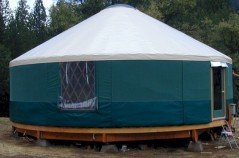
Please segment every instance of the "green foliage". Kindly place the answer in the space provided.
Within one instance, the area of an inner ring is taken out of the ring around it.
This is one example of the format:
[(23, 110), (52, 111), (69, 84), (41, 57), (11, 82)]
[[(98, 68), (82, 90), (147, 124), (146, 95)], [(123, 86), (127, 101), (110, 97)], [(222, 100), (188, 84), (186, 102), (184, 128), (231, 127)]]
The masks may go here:
[(191, 21), (193, 17), (194, 19), (193, 9), (195, 8), (196, 4), (196, 0), (173, 0), (175, 1), (162, 0), (160, 3), (160, 10), (161, 10), (163, 14), (163, 18), (164, 22), (173, 25), (178, 25), (182, 23), (184, 21)]
[(20, 0), (18, 3), (18, 5), (15, 16), (16, 16), (16, 23), (18, 28), (22, 28), (25, 29), (27, 28), (29, 13), (28, 11), (29, 7), (27, 4), (27, 1), (25, 0)]
[(132, 6), (136, 8), (144, 7), (144, 8), (149, 6), (150, 2), (151, 4), (150, 0), (108, 0), (107, 3), (108, 1), (108, 5), (119, 4), (127, 4)]
[(217, 27), (218, 34), (222, 35), (220, 36), (222, 37), (218, 40), (223, 43), (228, 52), (233, 53), (231, 54), (238, 53), (239, 53), (239, 15), (237, 14), (232, 14), (231, 16), (230, 14), (229, 20), (227, 22), (225, 21), (220, 22), (218, 26)]
[(0, 1), (0, 43), (3, 42), (4, 36), (5, 25), (3, 17), (3, 4), (1, 0)]
[(12, 12), (9, 6), (9, 1), (7, 0), (2, 0), (2, 6), (3, 8), (2, 9), (3, 19), (6, 26), (9, 22), (10, 16), (12, 16)]
[(16, 57), (20, 55), (26, 51), (31, 48), (32, 45), (30, 40), (27, 39), (31, 36), (31, 33), (29, 31), (29, 13), (28, 11), (29, 7), (26, 0), (20, 0), (15, 14), (15, 20), (10, 24), (15, 26), (12, 27), (12, 28), (16, 34), (15, 33), (15, 38), (13, 38), (15, 44), (13, 57)]
[(51, 7), (50, 12), (50, 17), (51, 19), (50, 28), (53, 36), (54, 35), (58, 34), (69, 28), (73, 26), (79, 22), (81, 18), (80, 17), (77, 13), (75, 6), (77, 6), (73, 3), (70, 3), (64, 0), (59, 0), (56, 5)]
[(146, 8), (144, 5), (138, 6), (138, 8), (147, 14), (159, 20), (162, 20), (163, 18), (163, 14), (161, 10), (160, 9), (160, 3), (158, 3), (155, 1), (148, 1), (147, 6)]
[(33, 31), (34, 41), (34, 45), (36, 45), (43, 42), (47, 38), (47, 34), (46, 19), (47, 17), (44, 5), (43, 4), (42, 0), (36, 0), (35, 3), (35, 5), (32, 13), (31, 14), (30, 20), (31, 24), (31, 30)]
[(5, 41), (5, 29), (9, 21), (9, 15), (11, 15), (11, 11), (9, 7), (9, 1), (7, 0), (0, 0), (0, 43), (6, 42)]
[[(6, 47), (11, 48), (7, 46), (9, 46), (9, 44), (7, 40), (9, 38), (8, 35), (8, 26), (10, 22), (10, 18), (12, 17), (12, 12), (9, 6), (9, 1), (7, 0), (2, 0), (1, 7), (2, 7), (1, 12), (1, 13), (3, 20), (4, 24), (2, 24), (0, 36), (2, 37), (0, 37), (1, 41), (0, 39), (0, 44), (2, 44), (6, 46)], [(3, 27), (5, 28), (2, 28)]]
[(79, 6), (78, 10), (77, 10), (80, 15), (82, 15), (82, 18), (85, 19), (97, 13), (103, 9), (104, 9), (104, 8), (107, 4), (108, 3), (104, 0), (88, 0), (86, 1), (80, 5), (77, 6)]
[(11, 57), (11, 52), (5, 47), (1, 44), (0, 45), (0, 110), (0, 116), (8, 116), (9, 98), (9, 72), (8, 65), (10, 61)]
[(9, 87), (9, 74), (8, 67), (11, 57), (11, 53), (7, 48), (0, 44), (0, 75), (1, 73), (0, 78), (0, 88), (6, 90), (4, 91), (8, 91)]

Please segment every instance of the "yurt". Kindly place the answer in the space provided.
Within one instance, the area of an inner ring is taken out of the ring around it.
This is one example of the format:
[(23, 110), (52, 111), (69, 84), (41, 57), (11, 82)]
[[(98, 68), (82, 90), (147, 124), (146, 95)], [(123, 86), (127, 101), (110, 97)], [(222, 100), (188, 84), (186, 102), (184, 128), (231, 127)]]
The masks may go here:
[[(203, 128), (219, 127), (226, 118), (226, 108), (232, 101), (232, 62), (231, 58), (179, 31), (151, 17), (128, 5), (114, 5), (109, 7), (18, 57), (10, 62), (10, 118), (13, 124), (13, 129), (19, 132), (32, 134), (40, 139), (71, 139), (96, 140), (105, 142), (117, 140), (154, 139), (160, 138), (156, 133), (185, 131), (177, 137), (195, 136), (195, 132), (187, 132)], [(129, 137), (122, 133), (145, 133), (144, 137), (135, 134)], [(115, 137), (106, 136), (111, 132)], [(147, 133), (152, 133), (147, 138)], [(69, 136), (70, 132), (74, 135)], [(89, 136), (80, 136), (84, 134)]]

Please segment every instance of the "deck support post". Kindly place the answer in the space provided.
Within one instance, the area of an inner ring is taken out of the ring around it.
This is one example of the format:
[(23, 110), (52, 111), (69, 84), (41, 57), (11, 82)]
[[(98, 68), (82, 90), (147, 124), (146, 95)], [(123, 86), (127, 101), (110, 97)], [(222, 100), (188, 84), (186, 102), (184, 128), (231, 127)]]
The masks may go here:
[(104, 132), (102, 135), (102, 142), (106, 143), (107, 141), (107, 136)]
[(235, 104), (230, 104), (228, 107), (228, 119), (227, 117), (229, 125), (231, 125), (233, 118), (233, 106), (235, 106)]
[(191, 132), (192, 136), (192, 140), (195, 142), (198, 142), (198, 131), (196, 130), (192, 130)]
[(202, 152), (203, 151), (203, 147), (201, 141), (198, 141), (198, 130), (192, 130), (191, 132), (191, 136), (193, 141), (190, 141), (189, 145), (188, 146), (188, 150), (194, 152)]
[(36, 137), (38, 140), (41, 139), (41, 135), (40, 131), (37, 131)]

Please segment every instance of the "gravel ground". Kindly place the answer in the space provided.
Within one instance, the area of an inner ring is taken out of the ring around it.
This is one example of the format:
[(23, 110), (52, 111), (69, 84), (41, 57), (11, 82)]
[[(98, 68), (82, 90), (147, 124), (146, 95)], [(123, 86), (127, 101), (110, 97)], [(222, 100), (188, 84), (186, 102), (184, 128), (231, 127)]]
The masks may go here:
[(14, 138), (11, 134), (11, 123), (8, 118), (0, 118), (0, 158), (8, 157), (13, 158), (60, 158), (94, 158), (107, 157), (111, 158), (134, 157), (142, 157), (146, 158), (153, 157), (165, 157), (169, 158), (180, 157), (190, 158), (194, 157), (211, 158), (223, 158), (232, 157), (239, 158), (239, 150), (237, 149), (230, 150), (228, 146), (221, 149), (215, 149), (218, 145), (218, 141), (203, 141), (204, 151), (200, 153), (192, 152), (187, 151), (185, 140), (178, 140), (180, 141), (171, 140), (171, 142), (158, 142), (158, 147), (151, 147), (141, 150), (133, 145), (128, 145), (129, 150), (125, 152), (109, 153), (104, 153), (95, 151), (95, 150), (80, 146), (72, 142), (58, 142), (48, 147), (40, 147), (36, 145), (35, 141), (30, 141), (24, 137)]

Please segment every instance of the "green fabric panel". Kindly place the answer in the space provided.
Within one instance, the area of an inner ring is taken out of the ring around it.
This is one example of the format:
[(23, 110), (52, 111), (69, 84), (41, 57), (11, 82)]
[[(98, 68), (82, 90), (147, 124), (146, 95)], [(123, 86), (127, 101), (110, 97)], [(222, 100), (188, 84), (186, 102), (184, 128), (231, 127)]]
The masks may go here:
[(112, 110), (113, 124), (118, 127), (119, 126), (147, 126), (168, 125), (166, 124), (174, 125), (183, 123), (182, 91), (182, 62), (178, 61), (112, 61)]
[(160, 102), (113, 102), (112, 105), (112, 113), (115, 128), (116, 127), (129, 127), (134, 126), (132, 127), (152, 126), (160, 126), (175, 125), (179, 125), (183, 124), (183, 106), (181, 101), (167, 101), (163, 102), (164, 101)]
[(233, 103), (233, 80), (232, 75), (233, 77), (232, 72), (232, 65), (230, 64), (228, 64), (228, 68), (226, 70), (227, 77), (226, 78), (227, 87), (226, 92), (227, 105), (231, 103)]
[(46, 69), (47, 75), (47, 98), (49, 98), (45, 101), (52, 102), (53, 102), (59, 99), (58, 97), (60, 94), (60, 83), (59, 68), (59, 64), (57, 63), (53, 63), (55, 64), (47, 64), (47, 71)]
[(111, 125), (111, 119), (110, 121), (103, 111), (109, 111), (110, 106), (106, 103), (102, 103), (99, 107), (98, 111), (92, 112), (87, 112), (73, 111), (71, 110), (67, 111), (63, 111), (58, 108), (57, 107), (57, 103), (55, 102), (19, 102), (11, 101), (10, 106), (11, 111), (10, 112), (10, 117), (11, 121), (27, 124), (38, 125), (48, 126), (71, 127), (110, 127)]
[[(112, 103), (111, 105), (112, 87), (112, 75), (111, 70), (112, 72), (111, 65), (111, 61), (103, 61), (99, 62), (96, 62), (96, 88), (98, 100), (98, 116), (99, 114), (102, 118), (100, 119), (105, 119), (106, 124), (108, 125), (111, 123), (112, 123), (111, 109)], [(105, 123), (101, 123), (101, 126), (105, 125), (103, 124)], [(96, 123), (98, 124), (97, 120)]]
[[(233, 101), (236, 101), (236, 99), (232, 97), (236, 94), (232, 94), (234, 93), (233, 88), (233, 82), (235, 82), (235, 79), (233, 78), (232, 65), (230, 64), (228, 64), (228, 68), (226, 70), (226, 86), (227, 84), (226, 89), (226, 105), (228, 106), (232, 103), (236, 103)], [(228, 113), (226, 113), (226, 117), (228, 118)], [(228, 110), (228, 107), (227, 108)]]
[(210, 94), (211, 92), (210, 87), (211, 89), (210, 76), (210, 68), (211, 70), (210, 62), (185, 61), (183, 61), (183, 94), (184, 116), (184, 122), (185, 124), (206, 123), (211, 121), (211, 96)]
[(97, 87), (96, 88), (98, 96), (98, 101), (101, 102), (106, 102), (111, 103), (112, 85), (112, 74), (111, 61), (99, 61), (101, 62), (96, 62), (96, 82)]
[(178, 61), (113, 61), (112, 64), (112, 102), (145, 102), (166, 101), (182, 101), (182, 62)]
[(198, 124), (207, 123), (211, 122), (211, 101), (209, 100), (196, 100), (194, 101), (183, 101), (184, 111), (184, 124)]
[(33, 102), (50, 102), (57, 101), (59, 92), (59, 84), (60, 86), (59, 77), (59, 68), (58, 63), (49, 63), (47, 64), (38, 64), (19, 66), (10, 68), (10, 94), (11, 98), (9, 99), (12, 101)]

